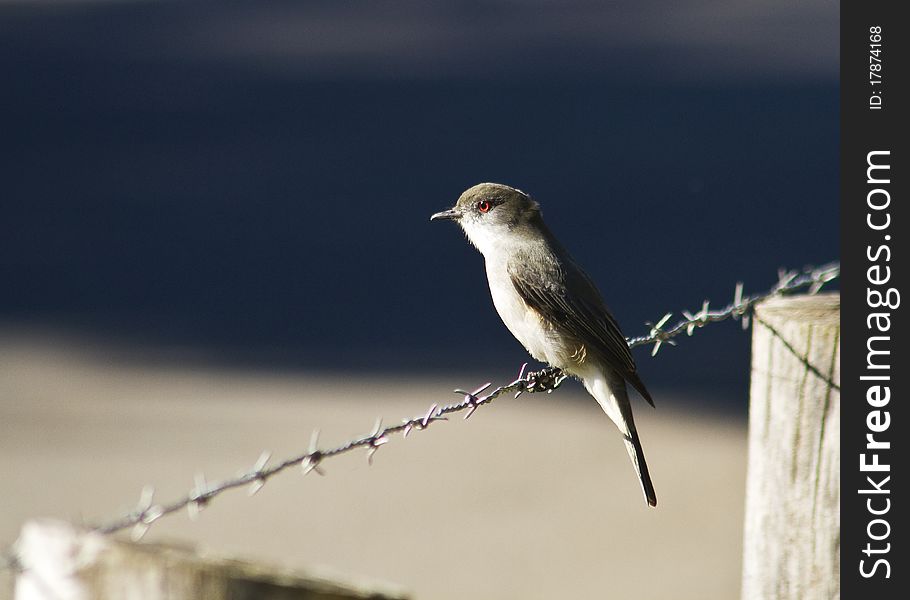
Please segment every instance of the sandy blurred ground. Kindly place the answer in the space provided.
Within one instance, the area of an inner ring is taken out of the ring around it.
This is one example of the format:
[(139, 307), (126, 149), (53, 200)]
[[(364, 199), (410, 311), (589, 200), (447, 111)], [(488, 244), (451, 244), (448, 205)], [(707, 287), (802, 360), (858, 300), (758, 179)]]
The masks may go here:
[[(637, 403), (638, 423), (660, 502), (658, 509), (647, 509), (619, 435), (594, 402), (580, 402), (584, 392), (574, 383), (552, 395), (500, 399), (465, 422), (458, 418), (383, 446), (370, 468), (362, 451), (326, 463), (327, 477), (301, 476), (297, 468), (273, 478), (253, 499), (241, 490), (223, 494), (192, 523), (184, 512), (165, 518), (153, 527), (146, 539), (196, 544), (212, 552), (395, 582), (413, 591), (415, 599), (508, 598), (565, 598), (707, 599), (737, 597), (739, 590), (746, 437), (744, 420), (689, 406), (656, 389), (658, 411)], [(476, 375), (457, 373), (442, 378), (372, 379), (153, 366), (118, 360), (114, 352), (0, 334), (0, 546), (13, 542), (23, 521), (37, 515), (101, 522), (133, 507), (144, 484), (154, 484), (158, 501), (183, 496), (200, 470), (212, 482), (251, 466), (265, 448), (282, 458), (301, 453), (317, 426), (326, 445), (369, 431), (378, 415), (388, 423), (423, 412), (433, 402), (453, 402), (452, 388), (482, 383)], [(504, 383), (514, 374), (510, 367), (486, 373)], [(9, 574), (1, 574), (0, 597), (9, 594)]]

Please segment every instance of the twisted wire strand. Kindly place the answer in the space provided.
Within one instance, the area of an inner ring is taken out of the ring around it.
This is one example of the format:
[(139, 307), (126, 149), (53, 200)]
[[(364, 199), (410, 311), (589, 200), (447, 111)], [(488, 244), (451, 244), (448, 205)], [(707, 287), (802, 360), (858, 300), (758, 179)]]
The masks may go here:
[[(463, 398), (459, 401), (442, 405), (435, 403), (423, 414), (402, 420), (399, 424), (384, 426), (379, 418), (369, 434), (351, 439), (335, 446), (319, 447), (319, 430), (313, 431), (307, 451), (270, 465), (271, 454), (265, 451), (250, 469), (233, 478), (214, 483), (208, 483), (203, 475), (197, 475), (194, 487), (183, 497), (167, 503), (155, 503), (153, 487), (148, 486), (142, 490), (139, 503), (133, 510), (108, 522), (91, 527), (92, 531), (108, 535), (132, 527), (132, 538), (138, 541), (158, 519), (185, 509), (193, 520), (212, 499), (228, 490), (249, 486), (250, 496), (263, 487), (269, 478), (292, 467), (299, 466), (305, 476), (314, 471), (323, 475), (322, 465), (327, 459), (359, 449), (366, 449), (368, 461), (372, 464), (373, 456), (395, 434), (401, 433), (405, 438), (414, 431), (421, 431), (452, 414), (464, 412), (465, 420), (473, 415), (476, 410), (508, 392), (517, 397), (523, 393), (551, 392), (559, 387), (565, 377), (558, 369), (546, 368), (537, 372), (528, 372), (526, 362), (521, 368), (515, 380), (490, 390), (492, 383), (487, 383), (470, 392), (455, 390)], [(755, 305), (767, 299), (804, 290), (809, 294), (816, 294), (823, 286), (840, 276), (840, 264), (835, 262), (818, 267), (807, 267), (801, 270), (780, 270), (776, 284), (766, 291), (755, 295), (743, 295), (743, 283), (736, 283), (733, 300), (722, 309), (711, 311), (707, 300), (698, 312), (682, 311), (683, 319), (669, 327), (665, 327), (673, 313), (666, 313), (656, 324), (646, 323), (651, 329), (647, 335), (627, 339), (630, 348), (654, 344), (652, 355), (656, 355), (662, 344), (675, 345), (674, 338), (685, 332), (690, 336), (705, 325), (730, 319), (741, 319), (745, 330), (749, 326), (751, 313)], [(21, 568), (13, 551), (4, 556), (5, 568)]]

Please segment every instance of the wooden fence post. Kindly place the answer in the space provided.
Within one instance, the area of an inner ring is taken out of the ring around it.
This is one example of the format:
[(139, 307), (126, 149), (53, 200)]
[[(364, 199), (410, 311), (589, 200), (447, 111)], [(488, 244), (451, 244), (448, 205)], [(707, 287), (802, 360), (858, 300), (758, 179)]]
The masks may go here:
[(82, 600), (111, 599), (134, 600), (233, 600), (241, 599), (280, 600), (406, 600), (407, 594), (395, 586), (373, 582), (345, 582), (311, 573), (271, 567), (251, 562), (203, 556), (191, 549), (157, 544), (132, 543), (77, 528), (66, 522), (45, 519), (29, 521), (24, 525), (16, 549), (22, 568), (16, 579), (15, 600)]
[(749, 441), (745, 515), (742, 599), (829, 600), (839, 598), (840, 560), (840, 480), (840, 299), (837, 294), (775, 298), (757, 306), (754, 317), (749, 423)]

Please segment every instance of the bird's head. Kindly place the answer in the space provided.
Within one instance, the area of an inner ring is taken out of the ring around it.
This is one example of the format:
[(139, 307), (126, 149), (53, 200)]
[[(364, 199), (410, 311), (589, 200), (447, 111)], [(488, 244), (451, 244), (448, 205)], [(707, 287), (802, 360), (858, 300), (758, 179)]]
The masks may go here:
[(452, 208), (432, 215), (430, 220), (454, 220), (461, 226), (471, 243), (485, 254), (501, 243), (510, 241), (533, 231), (535, 223), (541, 218), (538, 204), (527, 194), (517, 189), (505, 185), (493, 183), (481, 183), (470, 188), (463, 193)]

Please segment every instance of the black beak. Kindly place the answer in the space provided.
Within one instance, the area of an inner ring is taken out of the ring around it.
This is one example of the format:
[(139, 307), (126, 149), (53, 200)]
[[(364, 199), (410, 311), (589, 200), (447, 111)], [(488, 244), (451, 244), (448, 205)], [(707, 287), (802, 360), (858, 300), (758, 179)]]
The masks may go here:
[(450, 209), (433, 214), (430, 218), (431, 221), (436, 220), (451, 220), (456, 221), (461, 218), (461, 214), (454, 209)]

